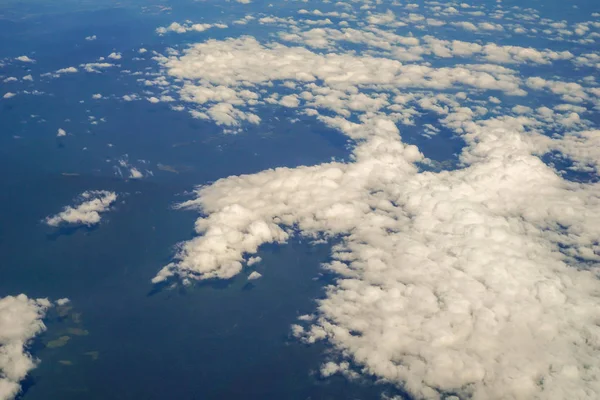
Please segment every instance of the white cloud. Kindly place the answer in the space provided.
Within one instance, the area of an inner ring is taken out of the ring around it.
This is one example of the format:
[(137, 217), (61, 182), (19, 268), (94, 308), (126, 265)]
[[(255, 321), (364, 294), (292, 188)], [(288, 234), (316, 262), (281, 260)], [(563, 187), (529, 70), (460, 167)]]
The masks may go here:
[(92, 99), (102, 99), (102, 95), (98, 93), (97, 94), (93, 94), (92, 97)]
[(143, 54), (147, 52), (148, 50), (144, 48), (140, 48), (138, 51), (139, 54)]
[[(438, 399), (449, 393), (473, 399), (598, 398), (600, 394), (600, 328), (597, 323), (597, 294), (600, 290), (595, 267), (600, 260), (600, 184), (571, 183), (537, 157), (554, 148), (574, 160), (575, 170), (597, 170), (597, 131), (581, 130), (588, 122), (581, 118), (594, 91), (579, 84), (528, 76), (496, 63), (546, 64), (575, 57), (569, 52), (399, 36), (372, 26), (398, 23), (394, 12), (382, 14), (369, 14), (369, 27), (360, 32), (293, 28), (277, 37), (327, 50), (318, 52), (273, 42), (264, 44), (250, 37), (198, 43), (183, 52), (156, 58), (179, 91), (178, 96), (192, 107), (191, 114), (229, 127), (261, 122), (252, 107), (257, 104), (275, 104), (296, 109), (345, 135), (353, 144), (350, 162), (331, 162), (318, 165), (266, 170), (255, 174), (228, 177), (196, 189), (196, 198), (179, 206), (203, 212), (195, 226), (198, 236), (182, 244), (173, 260), (152, 281), (230, 279), (255, 262), (254, 254), (264, 243), (284, 243), (296, 232), (310, 239), (339, 238), (327, 268), (339, 277), (319, 302), (314, 318), (301, 318), (292, 333), (309, 343), (324, 339), (334, 346), (340, 359), (323, 364), (321, 374), (355, 376), (357, 371), (398, 385), (417, 398)], [(426, 113), (438, 119), (436, 126), (423, 126), (424, 136), (447, 129), (467, 143), (459, 155), (460, 168), (435, 172), (420, 169), (431, 162), (415, 146), (404, 142), (398, 125), (414, 123), (414, 117)], [(424, 54), (446, 59), (478, 56), (485, 64), (417, 63)], [(572, 104), (540, 108), (535, 90), (546, 90)], [(335, 47), (338, 40), (364, 44), (373, 52), (348, 52)], [(515, 99), (500, 100), (497, 94), (523, 96), (511, 111)], [(575, 131), (550, 137), (544, 133), (566, 129)], [(472, 25), (477, 32), (498, 27), (491, 25)], [(412, 59), (405, 63), (392, 58), (392, 54)], [(455, 7), (442, 12), (457, 14)], [(282, 86), (286, 95), (275, 93)], [(523, 87), (533, 89), (528, 97)]]
[(33, 63), (36, 61), (25, 55), (21, 55), (23, 56), (16, 57), (15, 60), (27, 63)]
[(31, 340), (46, 329), (42, 320), (51, 304), (47, 299), (31, 299), (22, 294), (17, 296), (8, 296), (0, 299), (0, 400), (12, 400), (21, 392), (20, 383), (32, 369), (36, 366), (38, 361), (32, 358), (27, 352), (27, 348)]
[(234, 0), (237, 2), (243, 4), (250, 4), (251, 2), (251, 0)]
[(17, 95), (16, 94), (12, 92), (8, 92), (3, 95), (3, 96), (4, 99), (8, 99), (13, 97)]
[(33, 81), (33, 77), (30, 73), (29, 75), (23, 76), (22, 80), (23, 79), (25, 81)]
[(130, 176), (128, 176), (132, 179), (138, 179), (143, 178), (143, 174), (136, 168), (135, 167), (131, 167), (130, 172)]
[(72, 73), (76, 73), (78, 72), (77, 68), (70, 66), (72, 67), (68, 67), (60, 69), (54, 72), (57, 74)]
[(89, 41), (93, 41), (97, 39), (97, 36), (96, 35), (93, 35), (85, 37), (85, 40)]
[(250, 266), (251, 266), (258, 263), (262, 261), (262, 258), (257, 256), (255, 257), (250, 257), (247, 262), (247, 265)]
[(63, 306), (69, 303), (70, 303), (70, 299), (66, 298), (62, 298), (55, 301), (58, 306)]
[(56, 227), (63, 224), (76, 225), (84, 225), (91, 226), (99, 223), (101, 219), (100, 213), (108, 211), (111, 204), (115, 202), (117, 198), (117, 193), (106, 191), (86, 191), (80, 195), (79, 204), (74, 207), (68, 206), (61, 212), (45, 219), (45, 223), (51, 226)]
[(101, 62), (99, 63), (91, 63), (81, 64), (80, 67), (83, 67), (87, 72), (91, 72), (100, 73), (102, 69), (110, 68), (115, 66), (114, 64)]
[(262, 274), (259, 273), (255, 271), (251, 272), (247, 278), (249, 280), (256, 280), (262, 277)]
[(60, 128), (58, 128), (57, 135), (55, 136), (59, 137), (63, 137), (67, 135), (66, 131), (64, 129)]
[(116, 60), (120, 60), (122, 58), (122, 54), (120, 53), (112, 52), (106, 57), (108, 58)]
[(181, 24), (176, 22), (172, 22), (169, 26), (165, 27), (160, 27), (155, 30), (159, 35), (163, 35), (169, 32), (173, 32), (181, 34), (183, 33), (195, 31), (196, 32), (202, 32), (212, 28), (227, 28), (227, 25), (223, 24), (197, 24), (187, 23)]

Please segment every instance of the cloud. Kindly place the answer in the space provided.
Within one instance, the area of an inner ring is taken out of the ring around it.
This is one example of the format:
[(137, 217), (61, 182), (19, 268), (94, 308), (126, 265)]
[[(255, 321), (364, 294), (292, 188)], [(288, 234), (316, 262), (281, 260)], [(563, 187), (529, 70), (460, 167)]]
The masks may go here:
[(12, 92), (6, 92), (3, 96), (4, 99), (8, 99), (13, 97), (17, 95), (16, 94)]
[(60, 128), (58, 128), (57, 135), (57, 137), (63, 137), (67, 135), (66, 131), (64, 129)]
[(68, 67), (60, 69), (54, 72), (57, 74), (72, 73), (76, 73), (78, 72), (77, 68), (70, 66), (72, 67)]
[(113, 52), (107, 56), (108, 58), (116, 60), (120, 60), (122, 58), (122, 54), (120, 53)]
[(130, 176), (128, 176), (132, 179), (138, 179), (143, 178), (143, 174), (136, 168), (135, 167), (131, 167), (130, 172)]
[(59, 306), (63, 306), (71, 302), (70, 301), (68, 298), (61, 298), (56, 301), (56, 304)]
[(251, 272), (253, 273), (250, 273), (247, 279), (250, 280), (256, 280), (261, 278), (262, 276), (263, 275), (255, 271)]
[(47, 329), (42, 320), (51, 304), (47, 299), (31, 299), (23, 294), (16, 296), (8, 296), (0, 299), (0, 400), (10, 400), (15, 398), (21, 390), (19, 383), (25, 378), (28, 372), (34, 368), (38, 362), (29, 355), (26, 350), (31, 340), (36, 336)]
[(25, 76), (24, 75), (22, 79), (25, 81), (33, 81), (33, 78), (31, 74)]
[(80, 67), (83, 67), (87, 72), (91, 72), (100, 73), (102, 69), (111, 68), (115, 66), (115, 64), (114, 64), (102, 62), (98, 63), (91, 63), (81, 64)]
[(89, 41), (93, 41), (97, 39), (97, 36), (96, 35), (93, 35), (85, 37), (85, 40)]
[(224, 24), (197, 24), (187, 23), (181, 24), (176, 22), (172, 22), (169, 26), (165, 27), (160, 27), (155, 30), (159, 35), (163, 35), (169, 32), (173, 32), (181, 34), (183, 33), (195, 31), (196, 32), (203, 32), (214, 27), (223, 29), (228, 27)]
[[(573, 160), (573, 170), (597, 171), (597, 133), (584, 118), (598, 93), (583, 82), (562, 82), (559, 77), (531, 76), (533, 68), (516, 69), (522, 64), (546, 64), (577, 59), (571, 52), (420, 37), (402, 37), (385, 29), (400, 22), (394, 11), (378, 14), (366, 10), (369, 26), (345, 31), (321, 28), (305, 30), (281, 17), (261, 21), (281, 24), (288, 30), (273, 37), (296, 43), (293, 47), (275, 41), (263, 43), (249, 36), (198, 43), (183, 51), (156, 57), (164, 74), (153, 82), (161, 87), (168, 78), (193, 115), (228, 127), (261, 122), (256, 105), (276, 104), (316, 120), (348, 137), (352, 154), (347, 162), (333, 161), (312, 166), (270, 169), (253, 174), (227, 177), (195, 189), (196, 198), (178, 205), (202, 213), (195, 223), (196, 237), (180, 244), (172, 261), (158, 272), (153, 281), (182, 280), (232, 279), (254, 263), (260, 245), (285, 242), (296, 234), (311, 240), (337, 239), (329, 262), (324, 267), (337, 277), (311, 317), (303, 317), (291, 328), (294, 335), (309, 344), (324, 339), (337, 351), (320, 369), (323, 377), (338, 373), (351, 377), (363, 374), (396, 384), (415, 398), (440, 399), (452, 394), (462, 398), (489, 399), (571, 398), (594, 399), (600, 397), (600, 328), (597, 323), (598, 263), (600, 259), (600, 184), (569, 182), (556, 166), (542, 162), (540, 156), (554, 150)], [(444, 130), (466, 143), (457, 155), (457, 168), (440, 167), (415, 145), (414, 135), (432, 136)], [(473, 24), (474, 31), (503, 33), (492, 21)], [(347, 52), (347, 42), (364, 44), (365, 51)], [(427, 18), (415, 14), (409, 19), (426, 27)], [(436, 12), (455, 15), (461, 10), (440, 7)], [(422, 115), (436, 122), (415, 124)], [(404, 134), (403, 125), (416, 127)], [(323, 49), (312, 51), (297, 44)]]
[(111, 204), (115, 202), (117, 198), (117, 193), (106, 191), (86, 191), (80, 195), (78, 205), (74, 207), (68, 206), (61, 212), (45, 219), (45, 223), (50, 226), (56, 227), (64, 224), (75, 225), (84, 225), (91, 226), (99, 223), (101, 219), (100, 214), (109, 210)]
[(36, 61), (25, 55), (21, 55), (23, 56), (16, 57), (15, 60), (20, 61), (26, 63), (33, 63)]

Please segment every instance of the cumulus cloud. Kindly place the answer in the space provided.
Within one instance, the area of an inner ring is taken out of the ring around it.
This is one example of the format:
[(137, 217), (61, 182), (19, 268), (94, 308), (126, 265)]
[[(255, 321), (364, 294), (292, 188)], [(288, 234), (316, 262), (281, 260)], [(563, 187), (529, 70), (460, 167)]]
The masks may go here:
[(66, 131), (64, 129), (60, 128), (58, 128), (57, 135), (57, 137), (63, 137), (67, 135)]
[(32, 59), (26, 55), (22, 55), (15, 58), (15, 60), (20, 61), (26, 63), (34, 63), (35, 61), (36, 60)]
[(78, 72), (77, 68), (70, 66), (72, 67), (68, 67), (60, 69), (56, 71), (55, 70), (55, 74), (59, 74), (72, 73), (76, 73)]
[(93, 35), (85, 37), (85, 40), (89, 41), (93, 41), (97, 39), (97, 36), (96, 35)]
[(90, 72), (99, 73), (104, 69), (110, 68), (115, 66), (115, 64), (107, 63), (103, 62), (100, 62), (96, 63), (91, 63), (81, 64), (80, 67), (83, 67), (85, 71)]
[(3, 96), (4, 99), (8, 99), (13, 97), (17, 95), (16, 94), (12, 92), (6, 92)]
[(12, 400), (21, 392), (20, 383), (26, 376), (28, 372), (34, 368), (38, 362), (27, 353), (27, 348), (31, 340), (46, 329), (42, 320), (51, 304), (47, 299), (32, 299), (23, 294), (16, 296), (8, 296), (0, 299), (0, 400)]
[(263, 275), (255, 271), (251, 272), (253, 273), (250, 273), (247, 279), (250, 280), (256, 280), (261, 278), (262, 276)]
[(130, 172), (130, 176), (128, 176), (132, 179), (138, 179), (143, 178), (143, 174), (136, 168), (135, 167), (131, 167)]
[[(172, 262), (160, 270), (153, 281), (231, 279), (256, 262), (254, 255), (264, 243), (284, 243), (295, 234), (311, 239), (340, 238), (326, 267), (337, 276), (311, 318), (301, 318), (291, 331), (307, 344), (324, 339), (335, 347), (339, 360), (326, 362), (321, 369), (323, 376), (368, 374), (398, 385), (417, 398), (440, 399), (450, 394), (473, 399), (598, 398), (600, 391), (600, 328), (597, 322), (598, 264), (600, 257), (600, 183), (573, 183), (538, 157), (550, 150), (560, 151), (573, 159), (574, 169), (597, 169), (597, 134), (581, 117), (595, 92), (579, 83), (529, 76), (497, 64), (547, 64), (576, 57), (569, 52), (410, 37), (374, 30), (399, 23), (397, 15), (391, 11), (381, 14), (368, 12), (369, 27), (359, 32), (346, 31), (343, 40), (334, 31), (293, 28), (278, 35), (280, 39), (327, 50), (318, 52), (274, 42), (262, 43), (251, 37), (207, 41), (157, 59), (169, 79), (175, 80), (179, 98), (190, 105), (192, 115), (229, 126), (261, 122), (252, 107), (258, 104), (276, 104), (313, 118), (347, 136), (352, 145), (350, 161), (267, 170), (254, 174), (228, 177), (196, 189), (196, 198), (179, 205), (203, 213), (194, 226), (198, 236), (181, 244)], [(446, 129), (466, 143), (458, 155), (459, 169), (424, 170), (423, 165), (435, 165), (402, 135), (399, 126), (414, 124), (415, 117), (426, 114), (436, 119), (435, 125), (423, 126), (424, 136)], [(447, 59), (476, 56), (485, 62), (466, 65), (418, 63), (424, 55)], [(540, 91), (571, 104), (539, 107), (537, 95)], [(502, 32), (493, 21), (458, 26), (476, 31)], [(371, 52), (349, 52), (336, 45), (343, 41), (365, 44)], [(440, 8), (439, 13), (458, 14), (457, 8)], [(417, 24), (427, 20), (416, 14), (409, 18)], [(520, 105), (504, 98), (517, 94)]]
[(64, 224), (73, 225), (84, 225), (91, 226), (99, 223), (101, 219), (101, 213), (108, 211), (112, 203), (116, 201), (117, 197), (117, 193), (106, 191), (86, 191), (79, 196), (79, 203), (76, 207), (68, 206), (61, 212), (45, 219), (45, 223), (50, 226), (56, 227)]
[(122, 54), (120, 53), (113, 52), (106, 57), (112, 59), (116, 60), (120, 60), (122, 58)]
[(163, 35), (169, 32), (173, 32), (181, 34), (188, 32), (203, 32), (209, 29), (214, 28), (227, 28), (227, 25), (223, 24), (203, 24), (199, 23), (193, 24), (188, 22), (181, 24), (177, 22), (172, 22), (169, 26), (165, 27), (160, 27), (155, 30), (159, 35)]

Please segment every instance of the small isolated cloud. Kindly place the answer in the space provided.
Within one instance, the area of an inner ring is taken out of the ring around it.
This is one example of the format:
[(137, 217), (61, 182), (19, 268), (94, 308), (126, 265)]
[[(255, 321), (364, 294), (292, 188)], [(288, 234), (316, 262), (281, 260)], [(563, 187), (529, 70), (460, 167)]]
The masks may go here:
[(138, 179), (143, 178), (143, 175), (137, 168), (133, 167), (130, 170), (130, 178), (133, 179)]
[(148, 101), (152, 103), (157, 103), (161, 101), (157, 98), (155, 97), (151, 97), (147, 99)]
[(181, 24), (176, 22), (172, 22), (168, 27), (160, 27), (155, 30), (159, 35), (163, 35), (169, 32), (173, 32), (181, 34), (183, 33), (195, 31), (196, 32), (203, 32), (214, 27), (223, 29), (229, 27), (224, 24), (188, 24), (190, 23)]
[(143, 48), (140, 48), (138, 51), (139, 54), (143, 54), (147, 52), (147, 49)]
[(97, 36), (95, 35), (91, 35), (93, 36), (88, 36), (84, 39), (88, 41), (93, 41), (97, 39)]
[(131, 94), (127, 95), (123, 95), (122, 98), (123, 100), (128, 101), (132, 101), (140, 99), (138, 98), (140, 97), (136, 94)]
[(21, 55), (23, 56), (16, 57), (15, 60), (28, 63), (33, 63), (36, 61), (25, 55)]
[(122, 58), (122, 54), (120, 53), (113, 52), (107, 56), (109, 57), (108, 58), (116, 60), (120, 60)]
[(86, 191), (80, 195), (79, 200), (80, 204), (74, 207), (69, 206), (65, 207), (63, 211), (51, 217), (45, 218), (45, 223), (50, 226), (56, 227), (64, 224), (75, 225), (84, 225), (91, 226), (100, 222), (101, 218), (100, 213), (108, 211), (111, 204), (115, 202), (117, 198), (117, 193), (106, 191)]
[(101, 99), (102, 97), (102, 95), (98, 93), (97, 94), (93, 94), (92, 97), (94, 99)]
[(236, 2), (243, 4), (250, 4), (251, 2), (251, 0), (236, 0)]
[(57, 137), (63, 137), (67, 135), (66, 131), (64, 129), (60, 128), (58, 128), (57, 135)]
[(247, 265), (250, 266), (258, 263), (262, 261), (262, 258), (258, 256), (254, 256), (256, 257), (250, 257), (247, 262)]
[(36, 367), (38, 361), (32, 358), (27, 352), (27, 348), (31, 340), (37, 335), (45, 331), (46, 327), (42, 320), (51, 304), (47, 299), (31, 299), (23, 294), (16, 296), (8, 296), (0, 299), (0, 400), (13, 400), (21, 391), (20, 382), (25, 378), (29, 371)]
[(70, 303), (70, 299), (66, 298), (62, 298), (55, 301), (58, 306), (63, 306), (69, 303)]
[(29, 74), (29, 75), (24, 76), (22, 79), (25, 81), (33, 81), (33, 79), (32, 75)]
[(72, 67), (68, 67), (60, 69), (54, 72), (57, 74), (72, 73), (77, 73), (78, 71), (78, 69), (74, 67), (70, 66)]
[(80, 66), (84, 68), (86, 72), (91, 72), (100, 73), (102, 69), (110, 68), (116, 66), (114, 65), (115, 64), (99, 62), (101, 63), (91, 63), (81, 64)]
[(255, 271), (253, 271), (248, 277), (247, 279), (250, 280), (256, 280), (262, 277), (262, 274), (259, 273)]
[(4, 99), (8, 99), (13, 97), (17, 95), (16, 94), (12, 92), (8, 92), (3, 95), (3, 96)]

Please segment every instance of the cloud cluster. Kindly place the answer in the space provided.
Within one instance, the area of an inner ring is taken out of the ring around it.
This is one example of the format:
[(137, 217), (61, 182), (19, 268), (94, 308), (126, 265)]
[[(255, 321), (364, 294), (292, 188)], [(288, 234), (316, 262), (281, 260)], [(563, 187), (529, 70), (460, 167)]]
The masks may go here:
[(31, 369), (35, 368), (37, 361), (27, 353), (26, 348), (31, 340), (46, 329), (42, 320), (51, 304), (47, 299), (32, 299), (23, 294), (16, 296), (8, 296), (0, 299), (0, 400), (10, 400), (15, 398), (21, 390), (20, 383)]
[[(537, 157), (551, 150), (567, 153), (579, 168), (595, 168), (597, 134), (581, 116), (595, 94), (581, 84), (531, 76), (522, 78), (517, 71), (496, 64), (546, 64), (575, 57), (572, 53), (437, 39), (392, 36), (369, 29), (358, 31), (319, 30), (327, 46), (326, 53), (243, 37), (195, 44), (183, 52), (157, 58), (169, 77), (176, 79), (180, 99), (192, 106), (191, 114), (227, 126), (261, 122), (254, 110), (258, 104), (272, 104), (297, 110), (346, 135), (354, 144), (351, 163), (332, 162), (314, 166), (268, 170), (251, 175), (233, 176), (196, 189), (196, 198), (179, 206), (200, 210), (204, 216), (196, 221), (197, 237), (181, 244), (173, 262), (159, 271), (153, 283), (175, 278), (184, 280), (231, 279), (255, 261), (253, 255), (264, 243), (284, 243), (296, 233), (312, 239), (340, 237), (327, 268), (338, 276), (312, 317), (303, 319), (291, 330), (306, 343), (326, 339), (338, 349), (341, 360), (325, 363), (322, 373), (354, 376), (360, 371), (398, 384), (416, 397), (435, 399), (449, 393), (475, 398), (597, 398), (600, 392), (600, 335), (594, 298), (599, 288), (595, 266), (600, 260), (600, 185), (571, 183)], [(423, 130), (425, 138), (445, 129), (462, 138), (466, 145), (459, 155), (460, 169), (423, 172), (421, 165), (434, 165), (417, 147), (404, 142), (397, 125), (412, 125), (416, 117), (426, 113), (437, 117), (437, 125)], [(402, 46), (418, 62), (425, 54), (445, 58), (479, 57), (485, 63), (436, 67), (429, 64), (402, 64), (399, 50)], [(535, 94), (544, 90), (570, 103), (551, 108), (529, 105), (528, 88)], [(334, 46), (348, 41), (386, 52), (375, 55), (343, 51)], [(293, 30), (278, 37), (310, 46), (305, 31)], [(396, 18), (390, 13), (373, 15), (373, 24), (388, 24)], [(507, 108), (496, 96), (521, 98), (524, 104)], [(476, 100), (484, 92), (490, 103)], [(547, 136), (546, 130), (569, 133)]]
[(61, 212), (45, 219), (45, 223), (50, 226), (56, 227), (64, 224), (73, 225), (84, 225), (91, 226), (99, 223), (101, 219), (100, 213), (108, 211), (112, 203), (116, 201), (117, 197), (117, 193), (106, 191), (86, 191), (79, 196), (79, 203), (76, 207), (68, 206)]
[[(316, 120), (348, 137), (352, 153), (349, 161), (267, 170), (255, 174), (228, 177), (196, 189), (196, 198), (179, 205), (203, 213), (194, 226), (198, 236), (181, 244), (171, 263), (160, 270), (152, 282), (230, 279), (258, 261), (254, 255), (264, 243), (284, 243), (295, 234), (317, 241), (337, 237), (331, 260), (325, 267), (337, 276), (312, 316), (302, 316), (291, 332), (308, 343), (326, 339), (338, 351), (320, 369), (324, 377), (337, 373), (350, 377), (367, 374), (396, 384), (417, 398), (438, 399), (452, 395), (473, 399), (598, 398), (600, 394), (600, 329), (597, 323), (598, 263), (600, 259), (600, 184), (570, 182), (570, 171), (598, 174), (598, 132), (594, 125), (600, 94), (595, 78), (563, 73), (570, 68), (592, 67), (597, 60), (593, 52), (572, 47), (541, 48), (452, 39), (458, 28), (485, 35), (536, 34), (527, 17), (547, 25), (557, 23), (534, 16), (535, 10), (500, 5), (436, 4), (380, 5), (366, 3), (331, 6), (328, 10), (301, 10), (302, 20), (282, 15), (241, 18), (235, 25), (272, 24), (280, 30), (264, 42), (248, 36), (196, 43), (181, 51), (170, 49), (165, 56), (156, 55), (164, 74), (144, 83), (184, 103), (191, 115), (230, 128), (261, 123), (260, 106), (271, 105)], [(427, 146), (443, 134), (465, 142), (453, 162), (437, 161)], [(594, 24), (584, 23), (577, 28), (583, 40), (593, 40)], [(541, 161), (549, 153), (567, 158), (567, 167)], [(427, 34), (414, 35), (401, 27), (426, 30)]]
[(209, 29), (214, 28), (227, 28), (227, 25), (223, 24), (205, 24), (197, 23), (195, 24), (190, 21), (186, 21), (183, 25), (177, 22), (172, 22), (169, 26), (165, 27), (160, 27), (156, 29), (156, 34), (163, 35), (169, 32), (173, 32), (181, 34), (188, 32), (203, 32)]

